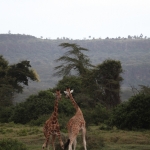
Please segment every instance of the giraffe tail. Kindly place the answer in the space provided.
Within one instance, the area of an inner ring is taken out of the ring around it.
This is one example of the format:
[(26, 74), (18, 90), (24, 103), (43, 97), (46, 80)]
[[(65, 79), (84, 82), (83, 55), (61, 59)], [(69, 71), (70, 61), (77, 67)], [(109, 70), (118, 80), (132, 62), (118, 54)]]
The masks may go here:
[(70, 142), (70, 139), (68, 139), (66, 143), (64, 145), (64, 150), (66, 150), (67, 149)]

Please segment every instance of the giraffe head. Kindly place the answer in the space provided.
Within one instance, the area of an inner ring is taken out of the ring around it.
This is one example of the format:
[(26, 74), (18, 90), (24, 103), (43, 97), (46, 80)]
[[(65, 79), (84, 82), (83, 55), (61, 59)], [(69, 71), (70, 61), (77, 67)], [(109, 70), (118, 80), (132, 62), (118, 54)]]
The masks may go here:
[(73, 90), (70, 90), (70, 88), (66, 88), (66, 91), (63, 92), (66, 94), (66, 98), (69, 98), (69, 96), (72, 92), (73, 94)]
[(61, 91), (57, 89), (55, 93), (53, 94), (56, 98), (57, 100), (61, 100), (61, 95), (63, 95), (59, 92)]

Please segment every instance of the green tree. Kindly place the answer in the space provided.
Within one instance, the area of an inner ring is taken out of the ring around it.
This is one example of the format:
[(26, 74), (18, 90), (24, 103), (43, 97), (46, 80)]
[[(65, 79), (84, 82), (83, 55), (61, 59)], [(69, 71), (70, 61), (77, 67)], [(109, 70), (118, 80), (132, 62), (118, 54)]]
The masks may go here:
[(16, 123), (20, 123), (25, 124), (33, 119), (36, 120), (40, 115), (49, 114), (53, 111), (54, 103), (54, 98), (53, 93), (49, 90), (47, 91), (41, 91), (37, 94), (39, 95), (32, 95), (24, 102), (20, 103), (15, 106), (14, 111), (12, 115), (10, 120), (15, 122)]
[(7, 61), (2, 57), (4, 56), (0, 56), (0, 102), (1, 106), (5, 105), (9, 105), (11, 104), (12, 94), (14, 92), (13, 87), (10, 83), (11, 82), (15, 79), (11, 79), (13, 78), (7, 76), (8, 66), (8, 61)]
[(38, 75), (35, 70), (29, 68), (31, 67), (30, 62), (25, 60), (13, 65), (9, 65), (8, 61), (7, 61), (2, 57), (4, 56), (0, 56), (0, 102), (1, 106), (7, 106), (12, 105), (12, 102), (15, 91), (19, 93), (23, 91), (23, 86), (26, 85), (27, 87), (29, 79), (35, 81), (39, 81), (39, 79)]
[(10, 65), (8, 71), (7, 70), (7, 75), (14, 79), (15, 79), (13, 83), (12, 81), (12, 84), (14, 88), (16, 91), (17, 92), (22, 92), (23, 88), (23, 86), (21, 84), (28, 86), (29, 79), (33, 81), (39, 81), (39, 79), (38, 75), (35, 70), (31, 69), (29, 68), (31, 68), (30, 61), (24, 60), (26, 61), (20, 61), (22, 62), (12, 65)]
[(57, 83), (56, 88), (61, 90), (62, 91), (63, 91), (67, 88), (65, 87), (69, 87), (75, 91), (75, 93), (80, 93), (82, 89), (81, 85), (82, 87), (82, 82), (80, 77), (74, 76), (64, 76), (62, 80), (58, 81), (58, 85)]
[(108, 59), (109, 60), (105, 60), (102, 64), (98, 65), (95, 71), (96, 82), (99, 88), (99, 89), (98, 93), (100, 94), (102, 99), (106, 104), (108, 108), (110, 108), (114, 107), (119, 104), (120, 104), (121, 100), (120, 99), (120, 84), (123, 79), (121, 76), (122, 71), (123, 72), (121, 64), (121, 62), (119, 61)]
[(62, 61), (62, 64), (58, 66), (55, 67), (54, 70), (58, 70), (54, 75), (60, 76), (64, 76), (69, 75), (75, 72), (80, 76), (84, 75), (85, 74), (87, 69), (89, 69), (89, 67), (93, 67), (93, 65), (91, 64), (89, 59), (87, 55), (83, 54), (82, 51), (88, 51), (88, 49), (81, 47), (80, 46), (76, 44), (62, 43), (58, 46), (60, 46), (64, 48), (68, 48), (68, 52), (67, 52), (62, 56), (56, 60), (54, 61), (58, 62)]
[(150, 108), (150, 95), (148, 94), (140, 93), (136, 95), (131, 97), (128, 101), (124, 102), (119, 105), (113, 110), (112, 117), (110, 118), (111, 122), (110, 124), (113, 126), (115, 126), (120, 129), (126, 129), (130, 130), (137, 129), (150, 129)]
[(142, 93), (150, 95), (150, 87), (149, 86), (139, 85), (141, 88), (140, 93)]

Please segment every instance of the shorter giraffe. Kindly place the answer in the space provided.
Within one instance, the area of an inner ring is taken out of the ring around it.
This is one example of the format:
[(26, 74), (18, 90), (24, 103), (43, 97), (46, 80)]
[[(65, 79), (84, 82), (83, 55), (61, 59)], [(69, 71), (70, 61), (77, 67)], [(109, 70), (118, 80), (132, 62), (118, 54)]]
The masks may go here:
[(72, 150), (72, 145), (74, 146), (74, 150), (76, 149), (77, 140), (76, 139), (78, 135), (80, 130), (82, 131), (82, 135), (83, 139), (84, 150), (87, 150), (86, 145), (86, 139), (85, 137), (86, 133), (86, 129), (85, 125), (86, 123), (84, 119), (83, 114), (80, 108), (75, 101), (71, 93), (74, 91), (72, 89), (70, 92), (70, 88), (67, 88), (65, 92), (64, 90), (65, 95), (66, 93), (66, 97), (70, 98), (71, 101), (73, 105), (76, 110), (76, 111), (75, 115), (71, 118), (67, 124), (67, 126), (69, 138), (66, 144), (65, 145), (65, 150), (67, 146), (68, 148), (68, 150)]
[(54, 144), (56, 136), (57, 136), (60, 142), (61, 148), (64, 149), (64, 145), (62, 141), (60, 131), (60, 127), (58, 121), (58, 101), (61, 100), (61, 94), (59, 90), (56, 90), (55, 96), (56, 98), (54, 108), (54, 110), (51, 116), (45, 123), (43, 129), (44, 134), (46, 139), (42, 147), (44, 149), (46, 147), (48, 147), (49, 150), (49, 139), (51, 135), (52, 137), (52, 142), (51, 140), (52, 144), (53, 150), (55, 150), (55, 146)]

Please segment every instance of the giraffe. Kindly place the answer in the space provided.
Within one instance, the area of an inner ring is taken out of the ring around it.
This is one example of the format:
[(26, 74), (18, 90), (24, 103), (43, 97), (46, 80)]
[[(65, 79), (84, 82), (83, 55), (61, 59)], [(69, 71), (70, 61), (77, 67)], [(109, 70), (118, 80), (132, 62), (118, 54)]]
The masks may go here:
[(87, 150), (86, 145), (86, 137), (85, 139), (86, 131), (86, 123), (84, 119), (83, 114), (80, 108), (75, 101), (71, 93), (74, 91), (72, 89), (70, 92), (70, 88), (67, 88), (66, 91), (63, 92), (65, 93), (67, 98), (71, 98), (70, 99), (76, 111), (75, 115), (69, 120), (67, 124), (68, 134), (69, 138), (66, 144), (65, 143), (65, 148), (68, 147), (68, 150), (72, 150), (72, 145), (74, 146), (74, 150), (76, 149), (77, 142), (76, 137), (77, 139), (77, 134), (78, 136), (80, 129), (82, 132), (82, 136), (83, 140), (84, 150)]
[(53, 150), (55, 150), (55, 146), (54, 144), (56, 136), (58, 137), (60, 144), (62, 149), (64, 149), (64, 145), (62, 139), (61, 140), (60, 127), (58, 121), (58, 101), (61, 100), (61, 95), (60, 90), (56, 90), (56, 93), (54, 94), (56, 98), (54, 108), (54, 110), (52, 114), (49, 119), (45, 122), (43, 129), (43, 131), (45, 138), (46, 138), (44, 143), (42, 147), (44, 149), (46, 146), (48, 150), (49, 148), (49, 140), (51, 134), (52, 137), (52, 142), (51, 140), (52, 144)]

